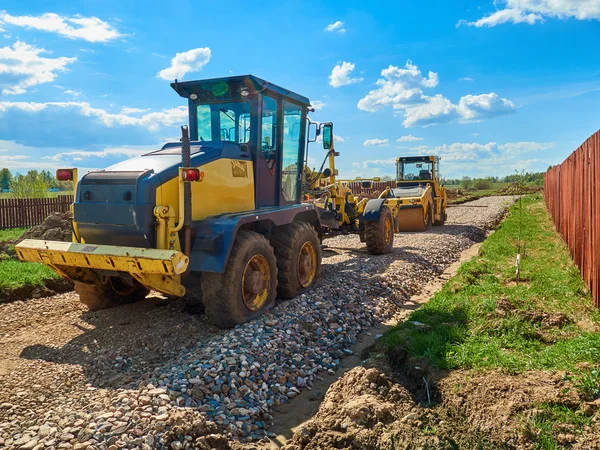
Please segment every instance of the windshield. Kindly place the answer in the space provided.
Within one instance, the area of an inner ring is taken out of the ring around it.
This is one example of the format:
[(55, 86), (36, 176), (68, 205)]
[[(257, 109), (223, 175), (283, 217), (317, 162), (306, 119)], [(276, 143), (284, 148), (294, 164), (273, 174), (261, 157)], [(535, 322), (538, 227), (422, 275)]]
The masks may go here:
[(246, 101), (235, 102), (212, 104), (200, 104), (196, 106), (198, 131), (198, 141), (228, 141), (236, 143), (247, 143), (250, 139), (250, 103)]
[(432, 162), (418, 162), (410, 163), (407, 162), (399, 164), (398, 169), (398, 181), (419, 180), (432, 180)]

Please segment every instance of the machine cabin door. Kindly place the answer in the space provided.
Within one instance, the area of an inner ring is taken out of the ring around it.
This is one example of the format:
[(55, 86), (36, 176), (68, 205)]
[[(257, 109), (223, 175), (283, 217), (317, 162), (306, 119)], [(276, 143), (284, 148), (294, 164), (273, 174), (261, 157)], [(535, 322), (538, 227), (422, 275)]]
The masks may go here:
[(280, 110), (278, 107), (278, 102), (275, 98), (263, 94), (259, 99), (258, 148), (256, 149), (255, 166), (255, 196), (256, 208), (279, 205), (278, 180), (278, 169), (279, 165), (281, 144), (279, 136)]
[(282, 147), (281, 160), (280, 193), (280, 204), (295, 204), (300, 203), (302, 191), (301, 187), (305, 146), (306, 120), (306, 108), (283, 99), (282, 105), (283, 113), (283, 118), (281, 134)]

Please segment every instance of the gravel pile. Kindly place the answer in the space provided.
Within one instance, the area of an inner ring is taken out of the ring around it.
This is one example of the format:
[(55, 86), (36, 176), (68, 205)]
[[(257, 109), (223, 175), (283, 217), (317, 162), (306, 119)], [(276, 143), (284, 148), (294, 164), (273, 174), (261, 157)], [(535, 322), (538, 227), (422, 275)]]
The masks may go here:
[[(327, 240), (321, 279), (314, 291), (283, 303), (260, 319), (228, 331), (215, 332), (200, 339), (182, 331), (175, 339), (167, 337), (180, 332), (176, 329), (165, 329), (162, 324), (163, 310), (145, 309), (152, 324), (139, 333), (165, 335), (165, 345), (178, 345), (169, 354), (163, 353), (156, 364), (143, 364), (144, 346), (128, 347), (119, 336), (119, 330), (109, 325), (101, 331), (112, 335), (105, 343), (99, 334), (75, 355), (48, 358), (21, 343), (34, 341), (45, 321), (30, 327), (26, 320), (37, 312), (26, 310), (23, 324), (10, 323), (10, 332), (3, 337), (3, 312), (0, 308), (0, 346), (7, 341), (16, 349), (22, 346), (20, 357), (14, 359), (0, 351), (0, 363), (9, 360), (15, 369), (0, 373), (0, 447), (32, 449), (53, 448), (230, 448), (232, 438), (257, 440), (269, 435), (268, 428), (277, 405), (288, 402), (324, 374), (335, 371), (341, 358), (352, 353), (350, 349), (360, 332), (378, 325), (402, 309), (403, 303), (460, 256), (461, 251), (484, 238), (486, 229), (501, 218), (509, 199), (494, 197), (477, 201), (477, 207), (449, 208), (447, 225), (425, 233), (405, 233), (396, 236), (394, 253), (381, 256), (370, 256), (357, 236), (342, 236)], [(121, 374), (123, 382), (100, 388), (98, 369)], [(71, 312), (63, 315), (66, 326), (82, 313), (67, 294), (61, 304)], [(70, 347), (66, 331), (60, 338), (44, 337), (48, 351)], [(121, 318), (138, 305), (119, 307)], [(76, 341), (94, 330), (90, 328), (71, 339)], [(148, 337), (144, 345), (157, 345), (161, 341)], [(22, 359), (27, 353), (41, 358)], [(52, 299), (35, 306), (44, 308)], [(138, 316), (134, 313), (129, 320), (134, 323)], [(90, 315), (112, 314), (101, 311)]]

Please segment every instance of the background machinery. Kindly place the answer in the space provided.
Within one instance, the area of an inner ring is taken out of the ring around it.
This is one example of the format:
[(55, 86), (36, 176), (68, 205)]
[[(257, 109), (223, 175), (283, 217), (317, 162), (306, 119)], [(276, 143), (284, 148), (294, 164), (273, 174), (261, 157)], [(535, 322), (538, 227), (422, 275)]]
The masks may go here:
[(398, 218), (400, 231), (422, 231), (429, 229), (431, 225), (443, 225), (446, 220), (447, 194), (439, 179), (439, 164), (440, 158), (436, 156), (416, 156), (414, 157), (399, 157), (396, 161), (396, 188), (387, 189), (382, 195), (392, 197), (400, 201)]
[[(319, 171), (310, 170), (305, 165), (304, 189), (305, 195), (312, 198), (319, 211), (322, 223), (326, 226), (324, 235), (328, 236), (340, 234), (358, 234), (362, 242), (366, 242), (367, 250), (372, 254), (383, 254), (391, 252), (393, 248), (394, 233), (398, 231), (398, 214), (400, 210), (400, 200), (392, 197), (380, 196), (376, 199), (360, 198), (351, 191), (348, 180), (336, 180), (337, 172), (335, 165), (335, 157), (339, 156), (334, 147), (333, 123), (322, 123), (317, 125), (317, 136), (322, 135), (324, 147), (328, 151)], [(370, 188), (372, 181), (362, 179), (363, 187)], [(327, 161), (328, 167), (323, 169)]]
[[(16, 248), (19, 259), (44, 263), (60, 275), (73, 281), (82, 302), (92, 309), (101, 309), (144, 298), (151, 289), (173, 296), (185, 296), (194, 306), (200, 297), (210, 321), (221, 327), (234, 326), (258, 316), (273, 305), (276, 297), (291, 298), (313, 286), (319, 274), (321, 263), (321, 237), (346, 225), (358, 226), (366, 236), (376, 236), (378, 253), (387, 251), (379, 243), (389, 223), (389, 210), (382, 202), (363, 204), (360, 224), (351, 210), (336, 198), (325, 202), (324, 207), (302, 202), (302, 187), (309, 121), (306, 116), (311, 104), (307, 98), (251, 75), (215, 79), (172, 83), (172, 88), (189, 103), (189, 127), (182, 127), (182, 141), (167, 143), (160, 149), (84, 175), (79, 182), (75, 169), (57, 170), (57, 178), (75, 182), (75, 201), (73, 205), (73, 243), (24, 239)], [(323, 147), (333, 155), (332, 126), (323, 127)], [(339, 192), (344, 201), (351, 201), (350, 195)]]

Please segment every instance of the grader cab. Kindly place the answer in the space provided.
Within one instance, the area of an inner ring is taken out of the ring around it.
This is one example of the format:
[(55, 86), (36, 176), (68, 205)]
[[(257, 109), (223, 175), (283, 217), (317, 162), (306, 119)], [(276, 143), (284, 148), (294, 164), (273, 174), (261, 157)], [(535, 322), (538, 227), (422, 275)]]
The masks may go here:
[[(307, 139), (309, 99), (252, 75), (172, 83), (172, 88), (189, 103), (189, 127), (182, 127), (181, 141), (167, 143), (160, 149), (84, 175), (78, 184), (76, 170), (58, 170), (57, 176), (76, 182), (73, 212), (73, 243), (25, 239), (15, 248), (20, 259), (44, 263), (60, 275), (73, 281), (82, 302), (92, 309), (100, 309), (143, 299), (151, 289), (173, 296), (183, 296), (195, 306), (200, 297), (210, 321), (221, 327), (234, 326), (258, 316), (273, 305), (276, 297), (291, 298), (312, 287), (319, 276), (321, 261), (320, 239), (328, 230), (322, 217), (324, 211), (313, 204), (302, 202), (302, 182)], [(332, 138), (323, 147), (332, 146)]]

